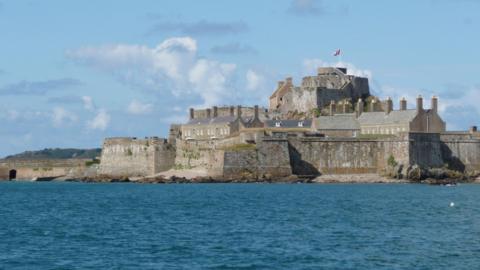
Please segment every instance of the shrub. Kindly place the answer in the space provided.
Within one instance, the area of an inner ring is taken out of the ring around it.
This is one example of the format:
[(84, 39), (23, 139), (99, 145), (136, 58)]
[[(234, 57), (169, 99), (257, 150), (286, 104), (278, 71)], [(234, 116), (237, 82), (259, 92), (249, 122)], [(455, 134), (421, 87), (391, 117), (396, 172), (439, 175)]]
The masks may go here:
[(390, 155), (387, 161), (388, 166), (389, 166), (393, 168), (397, 166), (398, 164), (393, 156), (394, 155)]
[(100, 160), (98, 159), (95, 159), (87, 161), (86, 160), (85, 164), (88, 168), (89, 167), (95, 164), (99, 164), (100, 162)]

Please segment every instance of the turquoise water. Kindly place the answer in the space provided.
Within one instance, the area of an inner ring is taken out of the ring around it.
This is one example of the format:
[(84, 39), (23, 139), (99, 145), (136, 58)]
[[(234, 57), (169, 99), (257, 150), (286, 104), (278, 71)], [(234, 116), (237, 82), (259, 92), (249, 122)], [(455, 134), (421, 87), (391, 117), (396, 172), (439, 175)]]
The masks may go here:
[(378, 185), (236, 184), (166, 185), (2, 182), (0, 186), (0, 268), (5, 269), (480, 269), (480, 185), (463, 185), (452, 187), (417, 185)]

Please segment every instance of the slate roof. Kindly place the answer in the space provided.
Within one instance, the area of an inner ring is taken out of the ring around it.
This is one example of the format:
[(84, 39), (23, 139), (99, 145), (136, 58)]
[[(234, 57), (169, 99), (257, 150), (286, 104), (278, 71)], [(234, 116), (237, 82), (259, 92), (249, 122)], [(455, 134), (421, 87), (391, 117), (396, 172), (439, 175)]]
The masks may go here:
[(321, 116), (315, 119), (315, 128), (318, 130), (360, 130), (360, 125), (358, 121), (355, 114), (337, 114), (333, 116)]
[(386, 115), (385, 112), (366, 112), (362, 113), (358, 119), (361, 125), (374, 125), (397, 124), (402, 124), (409, 123), (415, 118), (417, 114), (417, 110), (396, 110), (398, 111), (393, 111)]
[[(312, 120), (267, 120), (264, 122), (266, 127), (271, 127), (276, 128), (274, 127), (281, 128), (310, 128), (312, 124)], [(277, 127), (275, 123), (280, 122), (280, 127)], [(303, 122), (303, 126), (299, 127), (299, 122)]]

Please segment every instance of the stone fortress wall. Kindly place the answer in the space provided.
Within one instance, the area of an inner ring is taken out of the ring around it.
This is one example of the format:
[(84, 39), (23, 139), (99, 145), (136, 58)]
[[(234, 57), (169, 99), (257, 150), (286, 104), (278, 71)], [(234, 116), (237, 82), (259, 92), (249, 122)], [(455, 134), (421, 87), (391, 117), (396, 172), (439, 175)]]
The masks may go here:
[(15, 179), (29, 180), (37, 178), (52, 178), (70, 175), (76, 176), (83, 175), (88, 169), (87, 163), (91, 161), (91, 159), (21, 159), (13, 160), (7, 159), (5, 160), (0, 160), (0, 179), (9, 179), (11, 173), (15, 172)]
[(106, 138), (103, 144), (102, 152), (98, 174), (113, 177), (143, 176), (150, 175), (172, 168), (174, 164), (175, 152), (175, 147), (164, 139), (156, 137), (141, 139), (125, 137), (119, 138)]

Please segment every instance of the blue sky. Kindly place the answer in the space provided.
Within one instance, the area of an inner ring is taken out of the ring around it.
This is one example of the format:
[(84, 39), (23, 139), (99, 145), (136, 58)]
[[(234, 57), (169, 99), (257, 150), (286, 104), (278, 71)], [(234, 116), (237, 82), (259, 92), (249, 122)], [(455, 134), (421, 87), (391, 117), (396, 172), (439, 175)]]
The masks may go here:
[(267, 105), (267, 99), (278, 81), (289, 75), (298, 83), (302, 76), (313, 74), (316, 66), (339, 65), (339, 59), (331, 55), (339, 47), (343, 52), (340, 65), (350, 67), (350, 73), (369, 77), (372, 92), (382, 98), (390, 96), (396, 100), (405, 95), (412, 105), (416, 95), (421, 94), (427, 98), (434, 94), (440, 96), (440, 110), (450, 130), (464, 129), (479, 124), (480, 108), (477, 104), (480, 99), (480, 38), (478, 34), (480, 1), (468, 0), (370, 1), (287, 0), (225, 1), (151, 1), (144, 0), (128, 1), (0, 0), (0, 124), (0, 156), (48, 147), (99, 147), (106, 136), (167, 136), (169, 123), (184, 121), (188, 108), (217, 104)]

